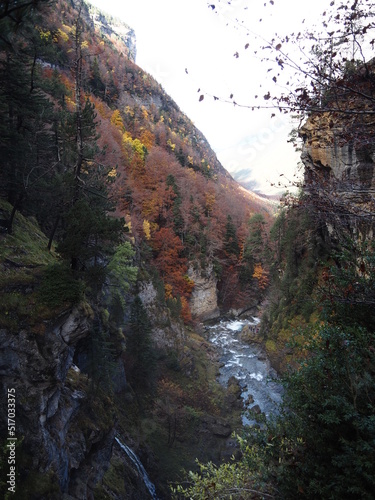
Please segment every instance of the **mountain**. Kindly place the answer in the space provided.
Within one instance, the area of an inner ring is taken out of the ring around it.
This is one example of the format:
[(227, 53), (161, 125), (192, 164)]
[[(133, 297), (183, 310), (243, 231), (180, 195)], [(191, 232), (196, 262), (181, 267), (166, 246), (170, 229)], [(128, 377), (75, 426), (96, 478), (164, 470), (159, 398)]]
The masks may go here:
[(105, 15), (98, 9), (94, 6), (88, 3), (87, 5), (89, 17), (86, 18), (89, 25), (91, 20), (93, 30), (97, 29), (100, 33), (106, 37), (108, 41), (113, 43), (116, 48), (134, 62), (136, 61), (136, 35), (133, 29), (125, 23), (119, 19)]

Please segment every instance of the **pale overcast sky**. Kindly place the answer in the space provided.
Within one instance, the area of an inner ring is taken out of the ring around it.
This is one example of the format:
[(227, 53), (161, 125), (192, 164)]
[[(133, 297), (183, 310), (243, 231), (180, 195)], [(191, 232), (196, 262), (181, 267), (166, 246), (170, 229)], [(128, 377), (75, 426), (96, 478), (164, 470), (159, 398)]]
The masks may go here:
[[(217, 101), (207, 96), (199, 103), (199, 96), (204, 92), (227, 99), (232, 93), (238, 103), (254, 103), (253, 96), (264, 89), (264, 95), (271, 86), (266, 80), (267, 74), (266, 68), (253, 54), (253, 50), (244, 50), (245, 43), (262, 43), (254, 41), (254, 33), (266, 39), (278, 32), (282, 35), (298, 31), (319, 22), (321, 13), (329, 6), (330, 0), (234, 0), (211, 1), (221, 12), (209, 8), (207, 0), (89, 0), (102, 10), (120, 18), (135, 30), (137, 42), (137, 64), (153, 76), (206, 137), (224, 167), (238, 180), (254, 182), (253, 188), (267, 194), (276, 192), (269, 185), (285, 178), (292, 179), (300, 157), (287, 142), (288, 135), (292, 127), (288, 117), (278, 114), (271, 120), (271, 111), (253, 111)], [(236, 16), (253, 34), (248, 36), (246, 30), (240, 27), (235, 28), (231, 22)], [(238, 50), (239, 58), (233, 57)]]

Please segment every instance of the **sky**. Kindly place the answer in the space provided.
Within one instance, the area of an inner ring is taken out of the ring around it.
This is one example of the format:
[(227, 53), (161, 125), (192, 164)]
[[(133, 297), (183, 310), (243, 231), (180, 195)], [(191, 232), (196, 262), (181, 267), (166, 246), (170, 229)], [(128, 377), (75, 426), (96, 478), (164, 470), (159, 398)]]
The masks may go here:
[[(264, 95), (268, 90), (270, 83), (267, 79), (267, 69), (253, 50), (245, 50), (245, 44), (260, 44), (277, 33), (283, 36), (320, 23), (321, 13), (330, 5), (330, 0), (212, 0), (213, 4), (203, 0), (89, 0), (105, 12), (121, 19), (135, 30), (137, 50), (136, 63), (155, 78), (206, 138), (222, 164), (235, 179), (245, 183), (253, 190), (268, 194), (284, 191), (288, 180), (293, 181), (298, 173), (299, 155), (288, 141), (288, 136), (294, 125), (289, 116), (277, 114), (271, 119), (272, 110), (253, 110), (224, 102), (232, 93), (236, 102), (246, 105), (254, 103), (253, 95), (257, 94)], [(215, 5), (215, 10), (208, 5)], [(213, 96), (221, 98), (216, 101)], [(238, 52), (239, 58), (233, 55)]]

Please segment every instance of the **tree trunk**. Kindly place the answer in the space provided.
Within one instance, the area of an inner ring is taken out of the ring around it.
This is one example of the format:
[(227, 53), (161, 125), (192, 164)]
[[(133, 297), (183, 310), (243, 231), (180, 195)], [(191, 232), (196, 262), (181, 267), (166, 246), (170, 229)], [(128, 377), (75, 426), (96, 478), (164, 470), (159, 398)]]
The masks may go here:
[(8, 234), (12, 234), (13, 230), (13, 224), (14, 218), (18, 208), (20, 205), (24, 197), (25, 193), (23, 192), (21, 192), (16, 202), (14, 203), (12, 211), (8, 221), (8, 225), (7, 230)]
[(58, 226), (60, 219), (60, 214), (59, 214), (56, 219), (54, 224), (49, 238), (48, 245), (47, 247), (50, 252), (54, 236)]

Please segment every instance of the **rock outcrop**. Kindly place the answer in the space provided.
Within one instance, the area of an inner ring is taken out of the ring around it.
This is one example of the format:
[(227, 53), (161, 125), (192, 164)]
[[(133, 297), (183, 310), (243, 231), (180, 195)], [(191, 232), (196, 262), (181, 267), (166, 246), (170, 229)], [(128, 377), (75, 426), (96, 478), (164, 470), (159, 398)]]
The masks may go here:
[(217, 283), (212, 264), (205, 269), (189, 267), (188, 274), (189, 278), (193, 280), (195, 285), (190, 300), (190, 304), (192, 315), (193, 317), (203, 321), (217, 318), (220, 314), (218, 306), (217, 287)]
[(374, 168), (375, 158), (375, 148), (369, 145), (355, 145), (353, 141), (343, 142), (342, 135), (344, 124), (337, 116), (333, 122), (332, 113), (325, 113), (311, 116), (301, 130), (300, 134), (304, 142), (301, 158), (306, 168), (306, 176), (313, 171), (318, 171), (328, 178), (336, 181), (336, 188), (339, 192), (355, 201), (361, 202), (375, 186), (375, 172)]
[[(120, 51), (127, 57), (135, 63), (136, 57), (136, 36), (134, 30), (124, 22), (117, 18), (107, 15), (91, 4), (85, 4), (85, 7), (82, 12), (86, 23), (93, 29), (95, 29), (100, 32), (101, 36), (108, 38), (110, 42), (115, 44)], [(78, 0), (71, 0), (73, 5), (78, 9), (80, 4)]]
[(260, 335), (258, 326), (246, 324), (242, 329), (240, 335), (241, 341), (246, 343), (249, 344), (254, 344), (254, 343), (258, 344), (262, 343), (262, 338)]
[(58, 319), (45, 325), (44, 333), (33, 333), (27, 330), (11, 333), (5, 329), (0, 330), (0, 364), (1, 386), (1, 434), (7, 436), (7, 404), (6, 399), (9, 388), (14, 392), (16, 403), (16, 436), (20, 446), (18, 464), (23, 476), (22, 483), (28, 485), (39, 478), (39, 492), (44, 488), (57, 488), (56, 499), (63, 493), (68, 493), (75, 498), (88, 498), (95, 485), (101, 478), (109, 461), (114, 437), (113, 423), (103, 408), (95, 407), (97, 403), (90, 397), (87, 379), (72, 362), (77, 342), (89, 334), (92, 322), (83, 309), (75, 308), (61, 314)]
[(171, 313), (167, 306), (162, 307), (162, 301), (158, 299), (158, 292), (151, 281), (149, 281), (140, 283), (140, 287), (139, 296), (149, 316), (152, 326), (152, 339), (154, 346), (161, 350), (178, 349), (183, 343), (185, 334), (183, 326), (180, 321), (176, 320), (172, 317)]
[(326, 190), (356, 204), (367, 203), (372, 200), (372, 193), (375, 186), (375, 150), (373, 138), (375, 133), (373, 103), (375, 66), (375, 58), (344, 74), (343, 79), (332, 83), (332, 87), (321, 97), (321, 103), (322, 109), (311, 114), (299, 132), (304, 144), (301, 158), (305, 166), (305, 178), (308, 190), (314, 180), (314, 174), (319, 176), (318, 181), (322, 184), (326, 183)]
[(375, 135), (375, 130), (372, 123), (372, 114), (367, 113), (367, 105), (358, 98), (349, 100), (349, 104), (342, 103), (342, 108), (349, 112), (335, 113), (327, 111), (311, 115), (299, 132), (303, 140), (303, 147), (301, 159), (305, 167), (304, 182), (306, 195), (310, 195), (310, 199), (315, 207), (315, 216), (323, 219), (331, 244), (339, 240), (344, 231), (348, 232), (347, 236), (359, 239), (373, 238), (372, 217), (375, 207), (374, 193), (375, 185), (375, 147), (371, 139)]

